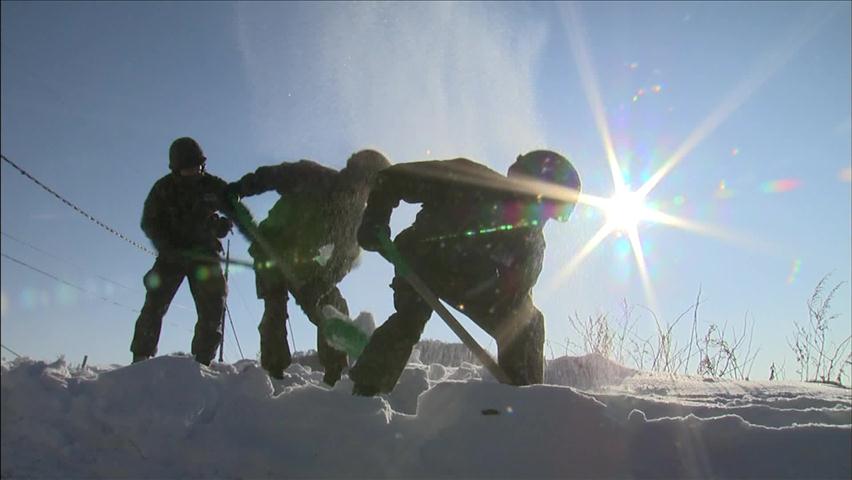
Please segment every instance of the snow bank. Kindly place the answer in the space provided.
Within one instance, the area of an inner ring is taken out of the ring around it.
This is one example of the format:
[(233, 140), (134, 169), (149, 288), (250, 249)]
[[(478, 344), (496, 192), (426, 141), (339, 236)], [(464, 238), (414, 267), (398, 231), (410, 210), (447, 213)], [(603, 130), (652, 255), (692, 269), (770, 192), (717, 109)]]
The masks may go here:
[[(125, 367), (71, 369), (61, 360), (50, 364), (24, 359), (2, 364), (2, 478), (124, 478), (441, 477), (564, 478), (615, 477), (850, 478), (852, 406), (849, 390), (810, 384), (771, 385), (679, 379), (641, 373), (625, 377), (621, 382), (588, 393), (556, 384), (514, 388), (489, 381), (476, 365), (409, 364), (397, 389), (388, 397), (366, 398), (351, 396), (351, 383), (345, 378), (332, 390), (321, 385), (322, 373), (298, 364), (291, 365), (282, 381), (271, 381), (253, 360), (205, 368), (186, 356), (165, 356)], [(566, 371), (581, 371), (574, 360), (550, 365), (552, 378), (571, 377), (554, 369), (561, 364)], [(596, 374), (612, 383), (612, 374)]]

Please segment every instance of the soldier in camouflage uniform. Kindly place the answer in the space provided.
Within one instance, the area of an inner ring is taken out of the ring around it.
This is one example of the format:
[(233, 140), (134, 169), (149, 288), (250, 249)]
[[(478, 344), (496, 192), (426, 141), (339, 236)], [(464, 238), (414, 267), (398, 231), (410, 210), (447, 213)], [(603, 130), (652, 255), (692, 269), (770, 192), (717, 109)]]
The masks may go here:
[(257, 296), (264, 301), (264, 313), (258, 328), (261, 340), (261, 365), (272, 377), (281, 378), (291, 360), (286, 327), (288, 298), (291, 294), (311, 322), (317, 325), (317, 348), (320, 361), (325, 369), (324, 382), (330, 385), (335, 385), (347, 363), (346, 354), (331, 347), (326, 340), (322, 325), (322, 307), (328, 304), (344, 314), (349, 315), (347, 303), (336, 286), (351, 269), (360, 252), (356, 235), (372, 181), (378, 171), (390, 165), (386, 158), (377, 151), (363, 150), (348, 158), (346, 167), (339, 172), (308, 160), (262, 167), (228, 186), (228, 191), (242, 197), (275, 190), (282, 196), (270, 210), (267, 218), (260, 223), (255, 241), (251, 245), (249, 251), (255, 262)]
[(222, 246), (219, 240), (231, 230), (232, 221), (216, 214), (217, 210), (233, 218), (235, 210), (242, 215), (250, 215), (243, 205), (225, 199), (224, 194), (227, 182), (205, 172), (204, 168), (206, 159), (198, 143), (188, 136), (174, 140), (169, 151), (169, 166), (172, 172), (156, 181), (145, 201), (141, 224), (141, 228), (152, 242), (158, 253), (156, 261), (143, 280), (147, 292), (144, 305), (136, 323), (131, 349), (134, 363), (156, 355), (163, 317), (185, 276), (188, 280), (198, 315), (191, 351), (198, 363), (209, 365), (221, 340), (222, 333), (220, 324), (224, 308), (226, 286), (219, 260)]
[[(497, 341), (499, 364), (514, 385), (540, 384), (543, 380), (544, 318), (533, 303), (531, 292), (541, 271), (545, 244), (542, 229), (548, 218), (566, 221), (574, 206), (580, 187), (579, 175), (568, 160), (553, 151), (535, 151), (519, 157), (509, 169), (508, 178), (467, 159), (419, 162), (396, 165), (381, 172), (371, 193), (358, 234), (359, 243), (365, 250), (378, 251), (395, 262), (396, 274), (391, 284), (396, 312), (374, 332), (366, 348), (348, 375), (354, 382), (354, 394), (373, 395), (393, 389), (432, 312), (431, 308), (405, 280), (405, 269), (410, 269), (441, 299), (467, 315)], [(401, 201), (423, 204), (413, 225), (398, 234), (392, 242), (399, 257), (388, 251), (390, 215)]]

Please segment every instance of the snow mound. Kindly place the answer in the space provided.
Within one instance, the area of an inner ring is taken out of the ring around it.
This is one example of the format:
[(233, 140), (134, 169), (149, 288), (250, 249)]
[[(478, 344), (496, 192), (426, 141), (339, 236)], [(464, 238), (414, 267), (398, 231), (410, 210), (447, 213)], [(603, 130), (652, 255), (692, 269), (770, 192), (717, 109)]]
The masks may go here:
[(70, 369), (62, 359), (50, 364), (22, 358), (2, 365), (2, 434), (0, 440), (2, 478), (410, 478), (598, 478), (602, 477), (849, 478), (852, 473), (852, 397), (849, 390), (810, 384), (711, 382), (638, 373), (595, 393), (554, 385), (515, 387), (488, 381), (480, 366), (410, 363), (392, 395), (370, 398), (351, 396), (351, 381), (345, 377), (332, 389), (321, 384), (322, 373), (300, 364), (290, 365), (283, 380), (271, 380), (253, 360), (203, 367), (187, 356), (163, 356), (125, 367)]
[(474, 364), (478, 363), (474, 356), (467, 347), (460, 343), (447, 343), (436, 340), (422, 340), (416, 344), (410, 361), (418, 361), (425, 364), (439, 364), (450, 367), (458, 367), (465, 363)]
[(598, 354), (589, 354), (584, 356), (565, 356), (548, 361), (545, 372), (545, 383), (558, 385), (571, 386), (582, 389), (591, 389), (620, 383), (626, 378), (636, 373), (636, 371), (622, 366)]

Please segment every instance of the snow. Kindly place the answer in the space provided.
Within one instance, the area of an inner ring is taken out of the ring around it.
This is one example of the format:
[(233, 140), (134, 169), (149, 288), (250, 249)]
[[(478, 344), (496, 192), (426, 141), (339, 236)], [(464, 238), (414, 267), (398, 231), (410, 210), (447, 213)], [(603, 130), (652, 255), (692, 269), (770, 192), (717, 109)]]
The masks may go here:
[[(184, 355), (163, 356), (129, 366), (70, 368), (62, 358), (49, 364), (24, 358), (2, 363), (2, 478), (410, 478), (554, 478), (626, 477), (811, 478), (850, 478), (852, 465), (852, 393), (847, 389), (820, 384), (728, 381), (635, 372), (596, 356), (564, 357), (548, 362), (547, 385), (515, 387), (498, 384), (477, 365), (462, 360), (457, 346), (432, 344), (415, 353), (393, 394), (374, 398), (351, 396), (351, 383), (346, 377), (334, 388), (325, 388), (310, 356), (298, 356), (282, 380), (271, 380), (254, 360), (203, 367)], [(420, 363), (428, 358), (454, 358), (454, 364)]]

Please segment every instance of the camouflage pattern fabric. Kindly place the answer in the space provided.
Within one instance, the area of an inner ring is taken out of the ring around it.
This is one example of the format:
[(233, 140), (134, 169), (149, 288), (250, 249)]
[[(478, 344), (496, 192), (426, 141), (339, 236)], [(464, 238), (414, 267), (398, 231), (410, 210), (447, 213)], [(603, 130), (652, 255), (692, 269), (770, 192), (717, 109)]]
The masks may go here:
[(141, 224), (142, 229), (158, 250), (158, 257), (153, 267), (144, 277), (146, 296), (144, 305), (136, 323), (131, 349), (135, 356), (148, 357), (156, 354), (163, 318), (173, 298), (184, 278), (188, 278), (198, 314), (192, 345), (192, 352), (200, 363), (210, 364), (222, 335), (220, 324), (226, 295), (226, 284), (217, 258), (223, 247), (217, 237), (226, 235), (227, 229), (222, 229), (224, 219), (215, 212), (221, 212), (233, 216), (237, 211), (248, 212), (241, 204), (234, 204), (223, 197), (226, 181), (205, 173), (194, 176), (182, 176), (172, 173), (161, 178), (154, 184), (145, 202)]
[(369, 191), (367, 183), (347, 175), (346, 169), (338, 171), (308, 160), (261, 167), (236, 182), (236, 191), (242, 197), (275, 190), (281, 196), (258, 227), (259, 238), (251, 244), (249, 251), (255, 262), (257, 296), (265, 300), (267, 306), (260, 324), (262, 366), (275, 377), (289, 364), (290, 354), (286, 338), (287, 302), (291, 294), (310, 320), (317, 326), (317, 347), (320, 359), (326, 371), (325, 383), (334, 384), (347, 364), (346, 354), (333, 349), (324, 338), (322, 305), (330, 305), (348, 315), (348, 306), (336, 286), (349, 272), (360, 253), (356, 233)]
[[(543, 382), (544, 319), (532, 302), (531, 292), (541, 271), (545, 244), (542, 230), (545, 220), (541, 213), (542, 205), (538, 197), (518, 190), (506, 177), (467, 159), (398, 164), (380, 172), (370, 196), (359, 232), (359, 240), (364, 248), (378, 250), (369, 235), (386, 231), (392, 210), (402, 201), (423, 204), (414, 223), (395, 238), (394, 243), (407, 265), (443, 300), (468, 316), (498, 342), (498, 363), (516, 386)], [(349, 374), (360, 390), (369, 393), (388, 392), (393, 389), (415, 344), (419, 339), (432, 311), (398, 271), (393, 281), (395, 313), (375, 331), (362, 355)]]

